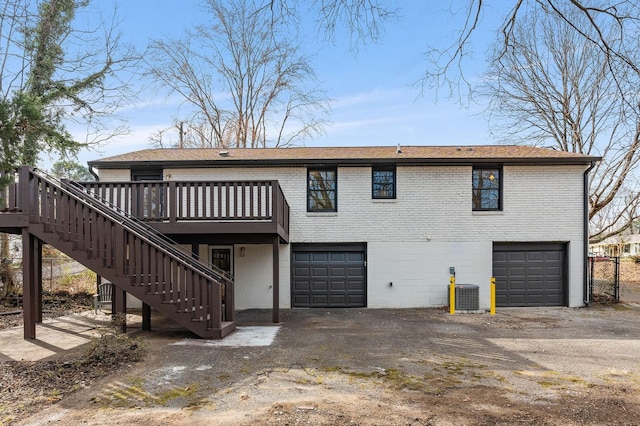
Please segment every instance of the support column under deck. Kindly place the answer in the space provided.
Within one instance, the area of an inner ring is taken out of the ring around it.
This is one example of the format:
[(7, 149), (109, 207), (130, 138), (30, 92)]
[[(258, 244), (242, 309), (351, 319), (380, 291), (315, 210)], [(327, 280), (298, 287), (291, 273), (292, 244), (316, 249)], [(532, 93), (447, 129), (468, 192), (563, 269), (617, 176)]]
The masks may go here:
[(42, 244), (37, 238), (30, 234), (28, 228), (23, 228), (22, 233), (23, 255), (23, 295), (24, 339), (36, 339), (36, 323), (42, 321), (42, 275), (41, 271), (42, 255)]
[(113, 293), (113, 303), (114, 309), (113, 311), (114, 317), (121, 321), (121, 331), (126, 334), (126, 292), (114, 286)]
[(151, 306), (145, 303), (142, 303), (142, 330), (145, 331), (150, 331), (151, 329)]
[(42, 315), (43, 313), (43, 293), (42, 270), (42, 250), (43, 244), (41, 240), (35, 237), (35, 261), (36, 267), (34, 271), (35, 276), (36, 292), (36, 301), (37, 323), (42, 323), (43, 319)]
[(278, 235), (273, 237), (272, 247), (273, 256), (272, 254), (273, 262), (273, 298), (272, 319), (273, 323), (279, 323), (279, 269), (280, 265), (279, 256), (279, 244), (280, 240)]

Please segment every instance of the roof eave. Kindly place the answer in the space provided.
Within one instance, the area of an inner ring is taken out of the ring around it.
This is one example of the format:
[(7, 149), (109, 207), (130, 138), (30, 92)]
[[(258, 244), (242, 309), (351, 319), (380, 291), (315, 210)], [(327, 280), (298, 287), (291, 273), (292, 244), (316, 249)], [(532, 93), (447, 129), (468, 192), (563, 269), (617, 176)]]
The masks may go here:
[(289, 166), (335, 165), (348, 166), (364, 166), (374, 164), (421, 165), (464, 165), (496, 163), (501, 164), (558, 165), (586, 165), (596, 161), (600, 161), (602, 157), (582, 157), (520, 158), (496, 157), (448, 158), (399, 158), (323, 159), (319, 158), (309, 159), (235, 159), (213, 160), (173, 160), (105, 161), (97, 160), (88, 162), (89, 167), (100, 169), (119, 169), (135, 167), (180, 168), (224, 167), (247, 166), (262, 166), (266, 167)]

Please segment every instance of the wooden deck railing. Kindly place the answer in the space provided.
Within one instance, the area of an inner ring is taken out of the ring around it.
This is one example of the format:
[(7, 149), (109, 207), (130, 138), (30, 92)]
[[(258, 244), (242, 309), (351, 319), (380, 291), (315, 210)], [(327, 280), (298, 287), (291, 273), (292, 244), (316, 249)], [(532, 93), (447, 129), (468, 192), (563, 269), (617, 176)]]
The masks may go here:
[[(144, 224), (138, 223), (124, 213), (103, 203), (81, 188), (55, 181), (27, 167), (22, 167), (19, 174), (19, 188), (17, 209), (28, 216), (31, 226), (41, 226), (41, 235), (52, 243), (69, 244), (72, 252), (98, 268), (97, 272), (150, 305), (168, 314), (182, 324), (204, 337), (216, 337), (215, 330), (221, 330), (222, 320), (233, 321), (233, 284), (227, 277), (219, 276), (181, 249), (165, 241)], [(225, 286), (226, 311), (222, 312), (222, 286)], [(204, 324), (202, 328), (195, 326), (196, 322)], [(162, 309), (170, 305), (171, 309)]]
[(109, 202), (130, 214), (142, 220), (155, 222), (206, 221), (256, 221), (275, 222), (288, 232), (289, 228), (289, 206), (278, 181), (140, 181), (118, 182), (85, 182), (81, 184)]
[(18, 212), (19, 210), (16, 176), (15, 172), (0, 171), (0, 211), (5, 212)]

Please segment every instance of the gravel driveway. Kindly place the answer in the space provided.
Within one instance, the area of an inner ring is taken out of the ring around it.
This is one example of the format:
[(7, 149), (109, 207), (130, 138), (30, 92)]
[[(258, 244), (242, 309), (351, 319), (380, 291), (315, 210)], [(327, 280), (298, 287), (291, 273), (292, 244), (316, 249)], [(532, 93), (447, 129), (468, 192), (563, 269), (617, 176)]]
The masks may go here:
[[(372, 309), (284, 310), (272, 343), (267, 346), (222, 346), (206, 344), (186, 332), (159, 322), (152, 332), (142, 334), (149, 343), (149, 360), (131, 367), (126, 373), (77, 392), (46, 411), (19, 423), (28, 425), (81, 423), (96, 424), (309, 424), (356, 425), (390, 424), (441, 425), (466, 424), (640, 424), (640, 326), (640, 307), (631, 303), (578, 309), (558, 308), (501, 309), (497, 314), (458, 314), (452, 317), (445, 311), (433, 309), (377, 310)], [(239, 326), (269, 326), (270, 311), (249, 311), (240, 313)]]

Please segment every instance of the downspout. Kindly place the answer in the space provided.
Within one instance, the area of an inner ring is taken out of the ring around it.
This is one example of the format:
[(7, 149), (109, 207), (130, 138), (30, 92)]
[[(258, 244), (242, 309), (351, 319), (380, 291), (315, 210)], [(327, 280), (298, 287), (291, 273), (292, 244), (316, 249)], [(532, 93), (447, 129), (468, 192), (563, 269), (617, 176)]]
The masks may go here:
[(588, 273), (589, 267), (588, 261), (589, 245), (589, 177), (589, 173), (595, 166), (596, 162), (592, 161), (590, 166), (584, 172), (583, 184), (584, 204), (584, 226), (583, 233), (584, 231), (583, 254), (583, 301), (586, 306), (589, 306), (591, 302), (590, 298), (589, 289)]
[(88, 168), (89, 172), (94, 176), (95, 180), (95, 181), (99, 181), (99, 177), (97, 173), (93, 170), (93, 165), (92, 167), (89, 163)]

